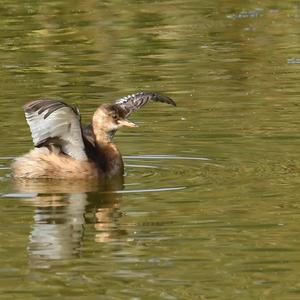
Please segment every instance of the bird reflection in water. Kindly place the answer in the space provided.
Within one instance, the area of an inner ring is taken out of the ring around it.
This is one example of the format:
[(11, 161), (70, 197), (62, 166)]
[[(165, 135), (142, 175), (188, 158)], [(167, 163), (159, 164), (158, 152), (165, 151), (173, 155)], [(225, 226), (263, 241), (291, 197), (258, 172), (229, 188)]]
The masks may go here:
[(31, 267), (36, 268), (48, 268), (54, 260), (71, 259), (69, 258), (80, 256), (82, 247), (90, 236), (90, 228), (94, 228), (96, 232), (94, 234), (94, 241), (98, 243), (106, 243), (114, 241), (127, 234), (125, 231), (119, 228), (118, 221), (122, 215), (120, 208), (121, 197), (121, 193), (115, 193), (123, 188), (123, 181), (111, 181), (108, 183), (100, 184), (96, 181), (82, 181), (84, 180), (70, 181), (26, 180), (14, 180), (15, 188), (20, 192), (33, 195), (25, 202), (35, 207), (34, 214), (34, 222), (29, 236), (28, 251)]

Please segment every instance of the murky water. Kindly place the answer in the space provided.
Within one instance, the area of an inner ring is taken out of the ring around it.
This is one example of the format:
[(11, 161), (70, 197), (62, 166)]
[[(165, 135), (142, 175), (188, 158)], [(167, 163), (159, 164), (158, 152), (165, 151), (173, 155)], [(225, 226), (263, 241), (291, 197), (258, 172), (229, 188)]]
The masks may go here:
[[(282, 299), (300, 299), (300, 216), (299, 109), (300, 81), (299, 24), (300, 6), (297, 1), (88, 1), (70, 3), (65, 1), (27, 1), (5, 0), (0, 3), (0, 83), (0, 196), (0, 299)], [(96, 181), (14, 181), (10, 178), (10, 164), (13, 158), (26, 152), (32, 147), (29, 131), (23, 116), (22, 105), (28, 101), (43, 97), (61, 98), (67, 102), (79, 104), (85, 123), (98, 105), (140, 90), (163, 92), (177, 101), (178, 108), (153, 103), (131, 117), (140, 127), (119, 131), (116, 140), (125, 158), (126, 174), (124, 189), (114, 186), (104, 187)]]

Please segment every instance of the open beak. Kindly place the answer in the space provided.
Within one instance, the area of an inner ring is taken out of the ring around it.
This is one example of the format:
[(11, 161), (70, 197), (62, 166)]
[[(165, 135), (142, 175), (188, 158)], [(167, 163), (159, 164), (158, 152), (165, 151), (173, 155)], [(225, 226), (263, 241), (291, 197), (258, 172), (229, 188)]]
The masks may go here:
[(138, 125), (134, 124), (136, 123), (131, 122), (126, 119), (121, 119), (123, 120), (118, 120), (118, 124), (121, 126), (132, 127), (138, 127)]

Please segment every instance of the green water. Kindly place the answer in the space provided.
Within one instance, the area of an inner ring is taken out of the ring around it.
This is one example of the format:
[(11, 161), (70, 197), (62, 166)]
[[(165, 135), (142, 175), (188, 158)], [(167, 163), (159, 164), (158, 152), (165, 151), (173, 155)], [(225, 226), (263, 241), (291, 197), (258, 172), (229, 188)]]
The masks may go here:
[[(299, 160), (300, 86), (300, 6), (298, 1), (136, 1), (27, 1), (5, 0), (0, 3), (0, 225), (0, 299), (225, 299), (300, 299), (300, 164)], [(173, 98), (178, 104), (177, 108), (157, 103), (149, 105), (130, 117), (140, 128), (120, 130), (115, 140), (124, 156), (126, 173), (124, 189), (103, 186), (95, 181), (28, 181), (14, 182), (10, 177), (10, 164), (12, 159), (28, 151), (32, 146), (29, 130), (23, 116), (22, 105), (31, 100), (46, 97), (57, 98), (78, 105), (86, 123), (98, 105), (141, 90), (161, 92)]]

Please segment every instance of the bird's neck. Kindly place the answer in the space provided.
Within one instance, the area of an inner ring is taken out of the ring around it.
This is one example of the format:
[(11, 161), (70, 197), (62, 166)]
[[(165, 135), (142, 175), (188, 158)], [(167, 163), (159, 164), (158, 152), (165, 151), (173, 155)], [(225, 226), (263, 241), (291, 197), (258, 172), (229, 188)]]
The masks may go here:
[(95, 138), (97, 145), (101, 146), (105, 146), (112, 143), (113, 138), (115, 134), (115, 131), (111, 131), (109, 132), (99, 129), (93, 132), (95, 133)]
[(104, 173), (110, 177), (123, 175), (124, 171), (124, 166), (122, 156), (120, 152), (115, 144), (107, 140), (106, 141), (100, 140), (96, 140), (98, 161)]
[(116, 145), (112, 141), (114, 133), (108, 133), (98, 129), (97, 132), (93, 126), (89, 125), (84, 132), (85, 139), (86, 143), (86, 149), (89, 149), (88, 154), (89, 158), (97, 164), (103, 173), (110, 177), (123, 175), (124, 171), (124, 167), (122, 157)]

